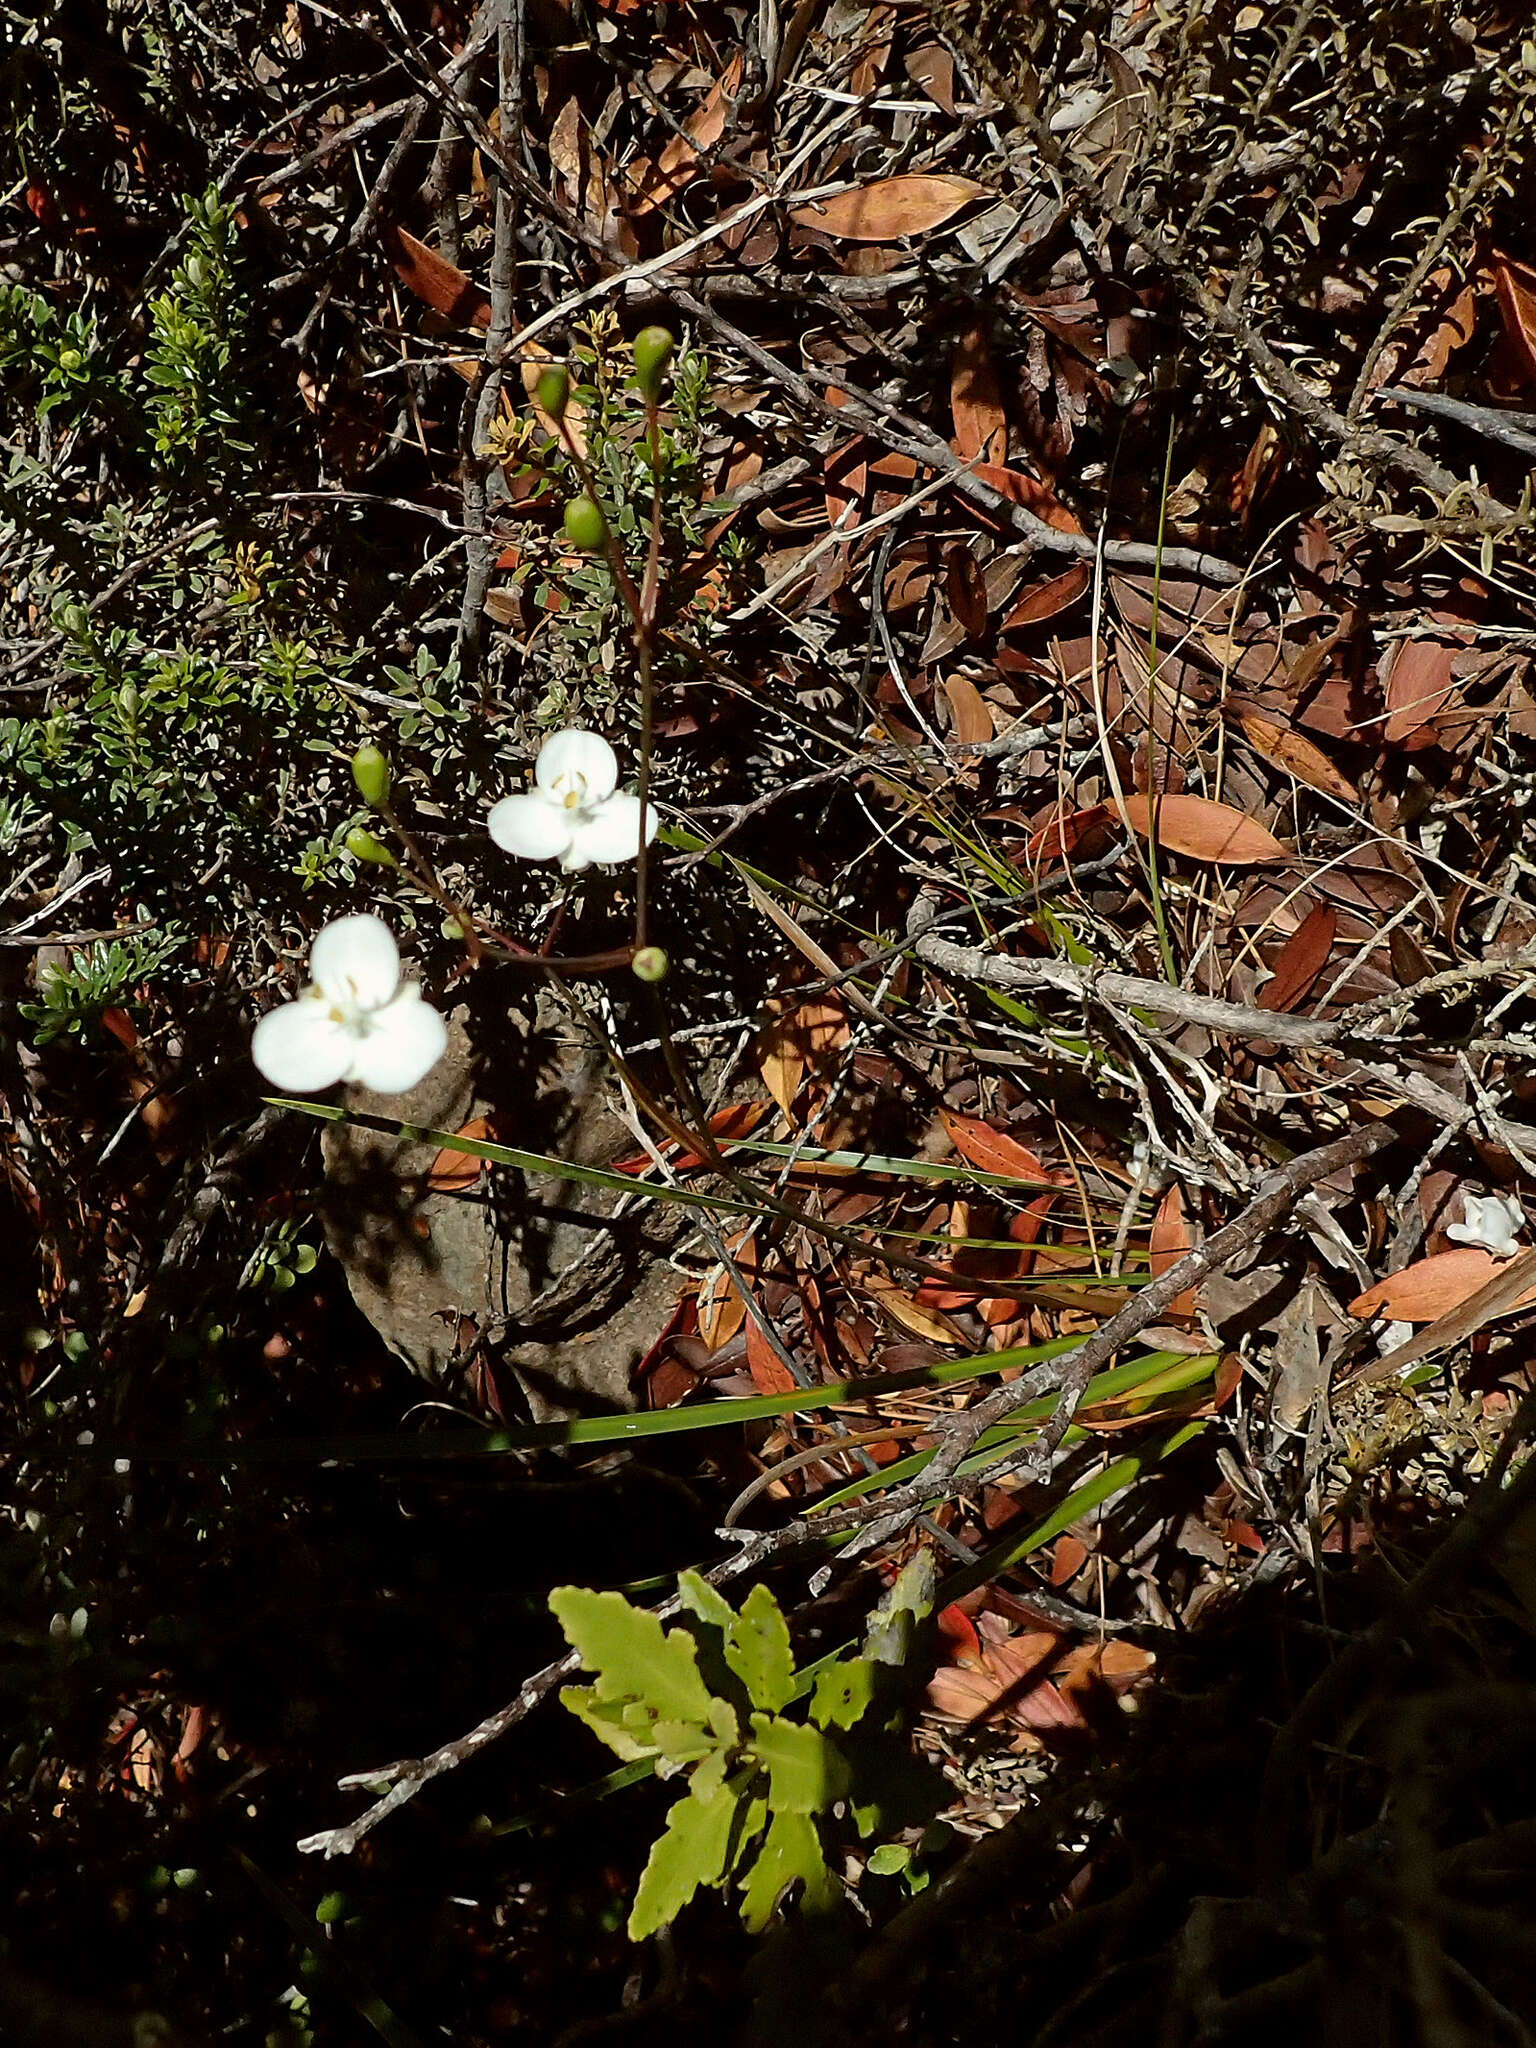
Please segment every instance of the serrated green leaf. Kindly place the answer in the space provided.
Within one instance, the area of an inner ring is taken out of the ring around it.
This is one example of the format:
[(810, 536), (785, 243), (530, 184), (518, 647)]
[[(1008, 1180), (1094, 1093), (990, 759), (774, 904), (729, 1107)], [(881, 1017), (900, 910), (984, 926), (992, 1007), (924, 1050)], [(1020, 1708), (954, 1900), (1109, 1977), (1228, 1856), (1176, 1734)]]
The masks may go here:
[(698, 1672), (694, 1642), (682, 1630), (664, 1631), (655, 1614), (633, 1607), (621, 1594), (568, 1586), (555, 1588), (548, 1603), (572, 1647), (578, 1651), (586, 1668), (597, 1674), (597, 1689), (604, 1697), (644, 1701), (656, 1718), (707, 1726), (712, 1699)]
[(776, 1599), (766, 1585), (755, 1585), (727, 1631), (725, 1643), (726, 1662), (746, 1687), (753, 1704), (774, 1713), (795, 1695), (795, 1671), (788, 1626)]
[(804, 1813), (776, 1812), (760, 1853), (743, 1883), (742, 1919), (749, 1932), (760, 1933), (767, 1927), (778, 1903), (789, 1886), (797, 1881), (803, 1882), (802, 1911), (827, 1911), (841, 1897), (841, 1887), (827, 1866), (815, 1824)]
[(848, 1766), (840, 1751), (818, 1729), (756, 1712), (751, 1717), (754, 1749), (769, 1775), (769, 1802), (776, 1815), (785, 1812), (811, 1813), (829, 1806), (846, 1794), (849, 1784)]
[(678, 1576), (678, 1595), (680, 1604), (704, 1622), (725, 1632), (730, 1630), (736, 1621), (736, 1614), (722, 1594), (696, 1571), (686, 1569)]
[(566, 1687), (560, 1693), (561, 1703), (586, 1724), (592, 1732), (626, 1763), (653, 1758), (657, 1755), (656, 1744), (649, 1739), (650, 1727), (646, 1725), (643, 1733), (626, 1726), (624, 1720), (624, 1703), (601, 1699), (596, 1687)]
[(740, 1738), (739, 1721), (734, 1707), (725, 1699), (715, 1696), (711, 1700), (709, 1726), (721, 1744), (728, 1747), (736, 1745)]
[(820, 1727), (850, 1728), (861, 1719), (874, 1698), (877, 1666), (867, 1659), (846, 1659), (823, 1670), (818, 1676), (810, 1709), (812, 1720)]
[(701, 1886), (716, 1883), (724, 1873), (739, 1796), (731, 1785), (721, 1784), (700, 1794), (694, 1789), (670, 1809), (665, 1830), (653, 1846), (638, 1887), (628, 1925), (630, 1939), (642, 1940), (671, 1922)]

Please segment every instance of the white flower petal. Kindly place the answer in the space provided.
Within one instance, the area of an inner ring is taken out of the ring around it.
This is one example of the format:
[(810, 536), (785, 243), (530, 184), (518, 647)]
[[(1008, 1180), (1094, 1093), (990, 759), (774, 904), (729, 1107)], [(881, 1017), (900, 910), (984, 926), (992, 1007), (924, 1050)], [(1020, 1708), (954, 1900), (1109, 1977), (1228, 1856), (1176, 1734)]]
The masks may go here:
[(311, 952), (310, 979), (332, 1003), (354, 1003), (368, 1010), (387, 1004), (400, 984), (400, 961), (395, 939), (383, 921), (372, 915), (361, 914), (340, 918), (317, 935)]
[(344, 1077), (350, 1069), (354, 1048), (353, 1035), (331, 1016), (328, 1003), (317, 991), (268, 1012), (256, 1025), (251, 1047), (253, 1061), (268, 1083), (284, 1092), (310, 1092), (325, 1089)]
[[(638, 797), (617, 793), (584, 814), (572, 814), (571, 846), (562, 863), (568, 868), (582, 868), (594, 863), (613, 863), (637, 858), (640, 845), (639, 821), (640, 809)], [(654, 804), (647, 804), (647, 843), (655, 838), (659, 816)]]
[(509, 854), (526, 859), (551, 859), (564, 854), (571, 842), (571, 820), (574, 814), (568, 813), (542, 793), (507, 796), (493, 807), (487, 821), (489, 832), (496, 844)]
[(1507, 1259), (1520, 1249), (1514, 1233), (1524, 1227), (1526, 1220), (1522, 1206), (1512, 1198), (1496, 1196), (1485, 1197), (1463, 1194), (1463, 1221), (1447, 1227), (1445, 1235), (1452, 1241), (1486, 1249), (1495, 1256)]
[(554, 734), (542, 744), (535, 768), (535, 780), (541, 790), (552, 793), (559, 782), (569, 784), (578, 776), (585, 785), (585, 801), (598, 802), (610, 796), (617, 786), (618, 774), (617, 758), (606, 740), (594, 733), (572, 728)]
[(351, 1057), (347, 1077), (381, 1093), (403, 1093), (416, 1085), (442, 1057), (448, 1045), (447, 1025), (441, 1015), (424, 1001), (416, 984), (406, 984), (390, 1002), (367, 1019), (367, 1030), (351, 1039)]

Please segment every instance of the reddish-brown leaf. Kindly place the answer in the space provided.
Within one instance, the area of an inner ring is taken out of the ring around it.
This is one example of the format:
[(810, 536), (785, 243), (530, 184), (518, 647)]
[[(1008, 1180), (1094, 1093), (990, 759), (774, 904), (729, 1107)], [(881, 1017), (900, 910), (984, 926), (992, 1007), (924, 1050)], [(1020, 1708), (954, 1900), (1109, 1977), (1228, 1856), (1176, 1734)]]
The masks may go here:
[(1102, 829), (1112, 815), (1108, 805), (1099, 804), (1053, 818), (1032, 834), (1026, 849), (1027, 864), (1032, 867), (1042, 862), (1060, 861), (1074, 852), (1090, 832)]
[[(747, 1319), (746, 1303), (734, 1279), (724, 1266), (714, 1268), (698, 1295), (699, 1334), (710, 1351), (718, 1351), (738, 1333)], [(755, 1275), (757, 1264), (757, 1240), (743, 1230), (726, 1243), (738, 1270), (749, 1284)]]
[[(729, 1106), (713, 1114), (710, 1119), (710, 1133), (723, 1147), (749, 1134), (761, 1121), (771, 1106), (767, 1101), (759, 1099)], [(704, 1155), (690, 1149), (674, 1157), (675, 1141), (668, 1140), (660, 1148), (671, 1160), (675, 1172), (693, 1171), (704, 1163)], [(641, 1152), (614, 1162), (608, 1170), (633, 1175), (642, 1175), (650, 1171), (654, 1163), (648, 1153)]]
[(755, 1385), (761, 1394), (778, 1394), (792, 1391), (797, 1383), (770, 1343), (756, 1320), (748, 1316), (746, 1323), (746, 1349), (748, 1368)]
[(956, 453), (968, 460), (979, 457), (988, 465), (1006, 462), (1008, 434), (1006, 416), (991, 356), (987, 321), (979, 315), (963, 330), (957, 342), (951, 377), (951, 402)]
[[(1175, 1182), (1165, 1193), (1154, 1216), (1149, 1239), (1149, 1267), (1154, 1278), (1158, 1277), (1185, 1256), (1193, 1247), (1181, 1187)], [(1176, 1322), (1194, 1315), (1198, 1290), (1190, 1287), (1175, 1297), (1165, 1312), (1165, 1319)]]
[(814, 1080), (824, 1073), (837, 1051), (847, 1042), (849, 1029), (846, 1012), (834, 997), (805, 1002), (775, 1018), (759, 1038), (758, 1069), (771, 1095), (787, 1117), (791, 1117), (796, 1096), (808, 1072)]
[(1498, 253), (1494, 269), (1496, 289), (1506, 334), (1528, 377), (1536, 383), (1536, 269)]
[(1260, 992), (1257, 1001), (1260, 1009), (1281, 1013), (1290, 1012), (1310, 992), (1331, 955), (1337, 927), (1337, 914), (1331, 903), (1317, 903), (1285, 943), (1275, 961), (1272, 977)]
[[(1231, 806), (1194, 796), (1168, 795), (1156, 801), (1156, 829), (1160, 846), (1190, 858), (1232, 865), (1247, 865), (1290, 858), (1284, 848), (1266, 829)], [(1132, 793), (1115, 806), (1127, 826), (1142, 837), (1150, 837), (1153, 824), (1153, 799), (1145, 793)]]
[(991, 709), (973, 684), (963, 677), (952, 676), (945, 679), (942, 686), (951, 711), (955, 738), (965, 744), (983, 744), (995, 737)]
[[(462, 1192), (475, 1185), (485, 1171), (486, 1163), (473, 1155), (445, 1147), (439, 1153), (428, 1173), (426, 1186), (434, 1192)], [(492, 1125), (489, 1119), (480, 1116), (465, 1124), (456, 1134), (460, 1138), (474, 1142), (486, 1142), (492, 1139)]]
[(489, 327), (492, 312), (488, 295), (463, 271), (403, 229), (395, 229), (391, 237), (391, 256), (398, 274), (412, 292), (455, 325)]
[(1046, 524), (1063, 532), (1082, 533), (1082, 526), (1073, 513), (1064, 506), (1050, 487), (1036, 478), (1014, 469), (987, 462), (976, 464), (975, 474), (1006, 498), (1032, 512)]
[(979, 1120), (943, 1111), (942, 1120), (955, 1148), (967, 1162), (985, 1171), (1047, 1185), (1052, 1184), (1053, 1178), (1036, 1154), (1017, 1140)]
[(1086, 564), (1077, 564), (1032, 587), (1002, 621), (1004, 631), (1016, 630), (1055, 617), (1076, 601), (1087, 589), (1091, 580), (1091, 572)]
[(797, 224), (840, 239), (864, 242), (883, 242), (927, 233), (943, 225), (964, 207), (987, 194), (988, 188), (968, 178), (950, 174), (903, 174), (792, 210), (791, 219)]
[(643, 161), (631, 174), (636, 190), (632, 206), (637, 217), (671, 201), (686, 187), (696, 173), (702, 153), (710, 149), (720, 140), (744, 71), (744, 58), (738, 51), (704, 101), (685, 124), (685, 136), (674, 135), (666, 144), (653, 166)]
[(905, 69), (909, 78), (952, 118), (956, 115), (954, 58), (941, 44), (931, 43), (912, 51), (905, 59)]
[[(1486, 1284), (1507, 1264), (1483, 1249), (1471, 1246), (1435, 1254), (1416, 1262), (1376, 1284), (1349, 1304), (1349, 1313), (1362, 1319), (1380, 1315), (1395, 1321), (1415, 1323), (1431, 1322), (1457, 1307)], [(1536, 1301), (1536, 1287), (1522, 1296), (1519, 1307)]]
[(1280, 725), (1260, 712), (1243, 709), (1237, 713), (1242, 730), (1259, 753), (1306, 785), (1354, 805), (1360, 803), (1359, 795), (1353, 785), (1315, 744), (1300, 733)]
[(1388, 712), (1383, 735), (1389, 745), (1423, 746), (1435, 743), (1434, 719), (1456, 693), (1451, 669), (1460, 643), (1441, 639), (1420, 637), (1398, 641), (1383, 675), (1384, 697)]

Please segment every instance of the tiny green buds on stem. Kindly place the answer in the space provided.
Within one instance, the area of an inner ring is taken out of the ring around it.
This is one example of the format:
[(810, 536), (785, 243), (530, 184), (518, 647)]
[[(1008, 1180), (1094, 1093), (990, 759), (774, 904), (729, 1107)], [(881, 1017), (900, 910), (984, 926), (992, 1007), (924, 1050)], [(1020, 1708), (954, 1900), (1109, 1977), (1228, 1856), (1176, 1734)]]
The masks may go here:
[(652, 984), (658, 983), (664, 979), (669, 969), (669, 960), (666, 951), (659, 946), (649, 945), (637, 950), (631, 961), (632, 971), (640, 981)]
[(538, 378), (535, 388), (536, 402), (543, 412), (557, 421), (563, 417), (568, 403), (569, 387), (567, 372), (557, 364), (544, 369)]
[(637, 383), (646, 400), (654, 402), (659, 396), (663, 379), (675, 349), (674, 337), (665, 329), (654, 325), (642, 329), (636, 336), (632, 345)]
[(606, 521), (601, 509), (591, 497), (584, 494), (566, 503), (563, 518), (564, 532), (573, 546), (591, 552), (602, 550), (607, 530)]
[(358, 748), (352, 757), (351, 768), (354, 781), (361, 796), (371, 807), (380, 808), (387, 800), (391, 784), (391, 771), (387, 756), (376, 746), (369, 743)]
[(361, 826), (355, 826), (347, 832), (344, 842), (345, 849), (355, 860), (390, 867), (398, 866), (395, 856), (373, 833)]

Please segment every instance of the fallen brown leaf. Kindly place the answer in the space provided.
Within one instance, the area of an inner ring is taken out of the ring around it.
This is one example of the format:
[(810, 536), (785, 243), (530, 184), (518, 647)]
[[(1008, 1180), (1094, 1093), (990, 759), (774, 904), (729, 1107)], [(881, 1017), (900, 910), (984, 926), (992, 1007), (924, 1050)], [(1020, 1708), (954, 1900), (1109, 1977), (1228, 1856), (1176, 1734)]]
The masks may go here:
[(950, 174), (906, 174), (884, 180), (792, 210), (791, 219), (797, 224), (844, 240), (883, 242), (927, 233), (942, 225), (975, 199), (986, 196), (988, 188), (968, 178)]
[[(1164, 848), (1187, 857), (1232, 865), (1247, 865), (1289, 858), (1285, 848), (1263, 827), (1230, 806), (1195, 796), (1169, 795), (1156, 800), (1156, 826), (1158, 842)], [(1154, 800), (1145, 793), (1132, 793), (1115, 806), (1126, 825), (1142, 837), (1152, 836)]]

